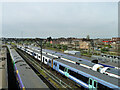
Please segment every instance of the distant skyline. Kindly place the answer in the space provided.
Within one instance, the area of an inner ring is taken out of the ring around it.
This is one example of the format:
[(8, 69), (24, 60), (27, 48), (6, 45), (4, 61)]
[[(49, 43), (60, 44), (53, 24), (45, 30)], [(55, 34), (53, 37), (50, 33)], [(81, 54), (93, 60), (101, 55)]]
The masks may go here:
[(90, 38), (106, 38), (117, 37), (118, 35), (118, 3), (116, 2), (69, 2), (62, 2), (58, 3), (52, 2), (47, 2), (45, 3), (41, 2), (35, 3), (37, 2), (32, 3), (24, 2), (20, 3), (16, 3), (12, 2), (13, 3), (3, 3), (2, 10), (2, 36), (5, 37), (12, 37), (16, 38), (17, 37), (30, 37), (34, 38), (38, 37), (41, 38), (45, 38), (50, 36), (54, 38), (65, 37), (69, 37), (84, 38), (88, 35), (90, 35)]

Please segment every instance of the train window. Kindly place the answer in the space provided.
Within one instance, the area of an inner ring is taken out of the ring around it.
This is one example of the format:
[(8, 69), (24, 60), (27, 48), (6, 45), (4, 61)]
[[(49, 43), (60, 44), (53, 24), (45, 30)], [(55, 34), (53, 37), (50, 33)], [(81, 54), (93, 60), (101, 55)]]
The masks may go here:
[(78, 79), (84, 81), (82, 82), (88, 83), (88, 78), (83, 76), (84, 75), (82, 75), (71, 70), (68, 70), (69, 74), (74, 77)]
[(67, 68), (66, 69), (65, 67), (64, 72), (67, 72)]
[(116, 57), (117, 56), (114, 56), (114, 60)]
[(111, 90), (111, 89), (99, 83), (98, 84), (97, 88), (98, 86), (98, 90)]
[(56, 65), (54, 66), (57, 66), (57, 62)]
[(38, 56), (39, 58), (41, 57), (39, 56)]
[(44, 60), (47, 62), (47, 59)]
[(72, 71), (73, 70), (68, 70), (68, 72), (71, 76), (76, 77), (76, 72)]
[(90, 85), (92, 85), (92, 80), (90, 78)]
[(76, 75), (77, 79), (81, 80), (86, 83), (88, 83), (88, 78), (83, 76), (83, 75), (77, 73)]
[(49, 62), (50, 63), (51, 63), (50, 59)]
[(96, 83), (97, 84), (95, 80), (94, 82), (94, 87), (96, 87)]
[(57, 65), (58, 64), (54, 62), (55, 68)]
[(66, 68), (60, 65), (59, 66), (59, 70), (60, 68), (63, 72), (64, 70)]

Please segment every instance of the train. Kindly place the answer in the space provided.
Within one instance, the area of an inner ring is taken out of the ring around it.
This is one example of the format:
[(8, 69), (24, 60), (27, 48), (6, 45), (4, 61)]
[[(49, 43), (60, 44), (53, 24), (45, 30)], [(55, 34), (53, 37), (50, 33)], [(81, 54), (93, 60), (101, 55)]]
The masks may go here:
[[(46, 54), (47, 54), (56, 58), (61, 58), (63, 60), (73, 63), (86, 68), (99, 72), (103, 74), (110, 75), (108, 76), (114, 77), (120, 79), (120, 75), (119, 77), (120, 73), (120, 69), (117, 69), (110, 66), (108, 68), (108, 65), (98, 64), (100, 63), (97, 64), (93, 63), (90, 61), (88, 61), (84, 59), (71, 57), (68, 56), (60, 53), (54, 52), (51, 53), (51, 52), (47, 50), (43, 50), (43, 53)], [(40, 49), (36, 47), (30, 47), (30, 46), (25, 50), (27, 50), (29, 51), (30, 49), (30, 52), (36, 51), (40, 52)], [(25, 47), (23, 48), (25, 49)], [(39, 59), (40, 61), (40, 58)]]
[[(50, 53), (54, 56), (57, 55), (55, 56), (63, 57), (63, 59), (68, 59), (72, 61), (76, 61), (76, 63), (79, 59), (80, 60), (88, 62), (92, 62), (91, 61), (84, 59), (72, 56), (61, 53), (54, 51), (46, 49), (43, 49), (44, 51)], [(99, 64), (105, 66), (103, 67), (108, 67), (113, 68), (120, 69), (119, 67), (117, 67), (113, 66), (100, 63), (97, 64)], [(117, 59), (115, 60), (119, 61), (116, 63), (120, 63), (119, 60), (120, 62), (119, 55)], [(94, 59), (92, 60), (100, 60), (96, 58)], [(37, 50), (37, 48), (32, 48), (34, 51), (34, 49)]]
[[(72, 80), (76, 83), (80, 85), (86, 89), (88, 89), (93, 90), (93, 89), (97, 90), (101, 90), (101, 89), (105, 90), (112, 89), (116, 89), (120, 88), (120, 85), (119, 87), (117, 80), (118, 82), (118, 78), (112, 77), (105, 74), (104, 74), (97, 72), (94, 70), (89, 69), (77, 64), (77, 65), (75, 64), (62, 59), (63, 58), (57, 57), (52, 57), (54, 56), (47, 54), (49, 53), (43, 53), (42, 56), (42, 62), (41, 60), (41, 56), (39, 52), (40, 51), (36, 51), (29, 48), (26, 48), (22, 46), (18, 46), (18, 48), (32, 56), (44, 64), (49, 66), (50, 67), (54, 70), (55, 70), (68, 78)], [(96, 69), (95, 66), (98, 67), (103, 67), (96, 64), (94, 65), (94, 69)], [(104, 72), (106, 68), (104, 68), (103, 71)], [(92, 64), (88, 65), (90, 66), (91, 65), (92, 67)], [(100, 70), (99, 68), (97, 71)], [(82, 60), (81, 61), (82, 63)]]
[(12, 60), (14, 70), (14, 74), (16, 78), (17, 82), (15, 83), (18, 83), (18, 88), (21, 90), (29, 89), (33, 89), (37, 88), (38, 89), (45, 88), (49, 90), (49, 88), (36, 74), (32, 69), (24, 60), (15, 50), (14, 48), (13, 48), (9, 45), (7, 45), (8, 50), (10, 54), (10, 56)]

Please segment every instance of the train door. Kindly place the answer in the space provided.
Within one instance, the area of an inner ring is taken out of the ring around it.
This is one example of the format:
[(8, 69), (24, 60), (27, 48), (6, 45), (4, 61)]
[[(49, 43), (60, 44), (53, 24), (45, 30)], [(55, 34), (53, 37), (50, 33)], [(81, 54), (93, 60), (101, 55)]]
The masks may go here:
[(97, 81), (91, 78), (89, 78), (89, 90), (97, 90)]
[(70, 76), (69, 75), (68, 70), (69, 69), (65, 67), (64, 72), (66, 77)]

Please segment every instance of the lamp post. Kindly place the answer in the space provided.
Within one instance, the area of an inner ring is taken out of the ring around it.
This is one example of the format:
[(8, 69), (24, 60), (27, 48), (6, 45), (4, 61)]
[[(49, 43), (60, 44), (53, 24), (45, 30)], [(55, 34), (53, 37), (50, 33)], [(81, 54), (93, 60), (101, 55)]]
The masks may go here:
[(39, 45), (40, 49), (41, 59), (41, 63), (40, 64), (42, 68), (42, 45), (43, 39), (36, 38), (36, 40), (35, 40), (38, 45)]
[(36, 38), (35, 40), (37, 44), (38, 44), (40, 48), (41, 60), (41, 69), (42, 67), (42, 50), (43, 46), (46, 42), (46, 39), (44, 43), (43, 44), (43, 39)]

